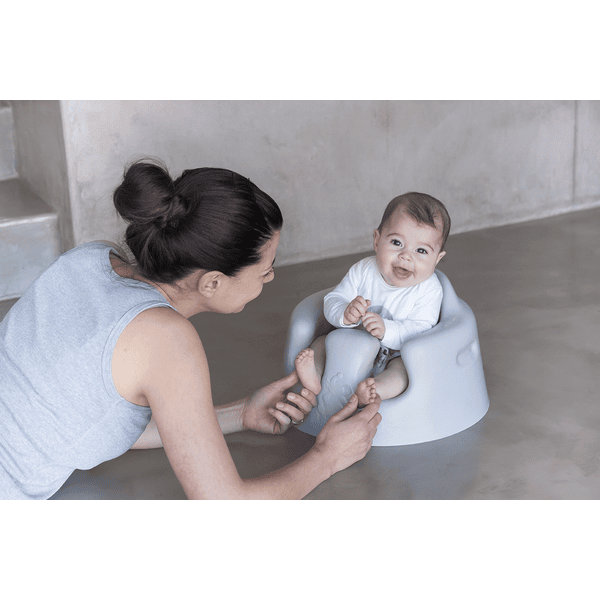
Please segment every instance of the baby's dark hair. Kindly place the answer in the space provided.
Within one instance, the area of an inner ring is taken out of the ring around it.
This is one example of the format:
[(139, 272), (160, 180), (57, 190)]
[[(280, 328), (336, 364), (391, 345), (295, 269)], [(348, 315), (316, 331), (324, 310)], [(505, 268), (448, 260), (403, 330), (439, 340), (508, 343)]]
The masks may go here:
[(122, 183), (115, 190), (113, 200), (117, 211), (128, 224), (125, 235), (125, 240), (134, 257), (141, 275), (154, 282), (172, 284), (184, 278), (196, 270), (219, 271), (228, 276), (235, 276), (242, 268), (258, 263), (261, 258), (261, 249), (283, 225), (282, 213), (273, 199), (245, 177), (229, 170), (216, 168), (201, 168), (184, 171), (179, 178), (173, 181), (165, 166), (158, 161), (143, 160), (135, 163), (126, 169)]
[(442, 242), (440, 251), (444, 249), (447, 240), (449, 235), (451, 224), (451, 220), (447, 210), (443, 203), (428, 194), (416, 192), (410, 192), (396, 197), (390, 201), (385, 210), (380, 224), (378, 228), (379, 233), (385, 227), (392, 216), (397, 209), (402, 209), (418, 223), (429, 225), (437, 228), (441, 221)]

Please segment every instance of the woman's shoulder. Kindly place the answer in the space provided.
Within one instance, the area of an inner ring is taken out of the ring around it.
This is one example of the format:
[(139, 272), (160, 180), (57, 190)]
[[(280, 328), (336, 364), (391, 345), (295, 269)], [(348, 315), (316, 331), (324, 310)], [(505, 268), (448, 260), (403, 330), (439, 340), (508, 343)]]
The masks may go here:
[(107, 241), (91, 241), (76, 246), (65, 252), (61, 257), (68, 258), (80, 255), (89, 254), (108, 251), (109, 249), (116, 251), (120, 250), (117, 245)]
[(171, 342), (176, 346), (182, 344), (186, 339), (199, 342), (199, 337), (195, 328), (190, 321), (172, 308), (165, 306), (155, 306), (142, 311), (131, 321), (127, 327), (141, 340), (144, 345), (164, 345)]
[(123, 396), (122, 390), (136, 390), (130, 396), (146, 395), (142, 390), (158, 385), (161, 379), (180, 369), (191, 361), (198, 365), (205, 363), (206, 358), (202, 344), (195, 328), (190, 321), (171, 308), (159, 306), (147, 309), (138, 314), (126, 327), (120, 335), (115, 346), (113, 354), (113, 380)]
[(112, 355), (111, 367), (113, 383), (119, 395), (132, 403), (154, 408), (153, 402), (157, 397), (157, 390), (163, 390), (162, 396), (165, 396), (164, 388), (165, 382), (171, 381), (174, 376), (189, 379), (184, 373), (190, 373), (194, 371), (189, 365), (195, 365), (201, 370), (206, 363), (206, 358), (198, 336), (192, 324), (186, 319), (168, 307), (155, 307), (142, 311), (127, 325), (117, 340)]
[(115, 252), (118, 247), (110, 242), (98, 241), (94, 241), (81, 244), (66, 251), (57, 258), (51, 266), (59, 269), (66, 269), (70, 272), (73, 270), (85, 271), (89, 269), (94, 269), (103, 264), (111, 251)]

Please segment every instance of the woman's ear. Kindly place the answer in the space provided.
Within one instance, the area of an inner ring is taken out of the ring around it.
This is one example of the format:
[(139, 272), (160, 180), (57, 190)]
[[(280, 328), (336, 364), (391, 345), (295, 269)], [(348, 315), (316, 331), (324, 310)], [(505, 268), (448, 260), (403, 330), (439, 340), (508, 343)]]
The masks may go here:
[(201, 276), (198, 283), (198, 290), (201, 295), (207, 298), (212, 298), (223, 284), (225, 275), (218, 271), (208, 271)]

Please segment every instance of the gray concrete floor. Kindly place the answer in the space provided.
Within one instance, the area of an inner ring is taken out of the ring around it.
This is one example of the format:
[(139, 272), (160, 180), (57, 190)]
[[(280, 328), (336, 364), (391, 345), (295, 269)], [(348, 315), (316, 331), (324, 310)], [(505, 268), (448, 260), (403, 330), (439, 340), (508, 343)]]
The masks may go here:
[[(440, 268), (450, 279), (459, 296), (468, 303), (476, 315), (491, 407), (485, 418), (472, 428), (443, 440), (404, 447), (374, 447), (364, 459), (318, 486), (307, 499), (600, 499), (600, 368), (600, 247), (597, 242), (600, 229), (600, 208), (537, 221), (451, 236)], [(205, 345), (211, 369), (214, 398), (217, 405), (238, 398), (283, 375), (282, 358), (289, 315), (298, 301), (311, 293), (335, 284), (362, 254), (276, 269), (276, 279), (239, 315), (199, 315), (193, 319)], [(162, 450), (131, 451), (88, 472), (75, 472), (54, 499), (179, 499), (185, 497)], [(241, 476), (254, 477), (284, 465), (309, 449), (315, 439), (295, 429), (280, 437), (245, 432), (227, 436), (227, 442)]]

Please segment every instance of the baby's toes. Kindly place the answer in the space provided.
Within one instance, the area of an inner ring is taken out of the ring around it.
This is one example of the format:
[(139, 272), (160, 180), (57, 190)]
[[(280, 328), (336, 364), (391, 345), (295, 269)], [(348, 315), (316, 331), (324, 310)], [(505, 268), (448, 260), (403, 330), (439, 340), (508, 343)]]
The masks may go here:
[(304, 362), (307, 358), (309, 355), (310, 350), (308, 349), (303, 349), (297, 356), (295, 360), (296, 364), (300, 364)]

